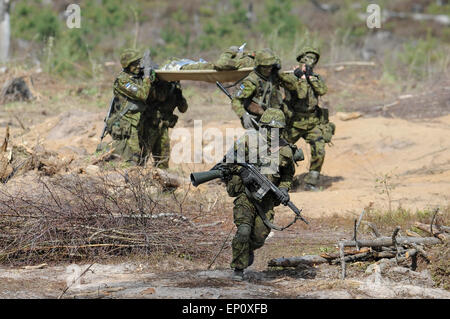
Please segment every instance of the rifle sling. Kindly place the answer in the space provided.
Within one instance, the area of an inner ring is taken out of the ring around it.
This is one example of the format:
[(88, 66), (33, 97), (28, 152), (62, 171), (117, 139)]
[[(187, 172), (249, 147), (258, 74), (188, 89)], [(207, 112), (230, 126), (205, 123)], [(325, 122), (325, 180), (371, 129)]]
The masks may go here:
[(258, 215), (259, 215), (263, 222), (268, 228), (273, 229), (280, 231), (282, 231), (288, 228), (296, 222), (298, 218), (296, 214), (296, 216), (293, 221), (292, 221), (287, 225), (283, 227), (280, 227), (275, 225), (268, 220), (262, 207), (257, 202), (253, 197), (251, 192), (249, 191), (247, 187), (245, 187), (245, 192), (250, 201), (255, 207), (257, 211)]

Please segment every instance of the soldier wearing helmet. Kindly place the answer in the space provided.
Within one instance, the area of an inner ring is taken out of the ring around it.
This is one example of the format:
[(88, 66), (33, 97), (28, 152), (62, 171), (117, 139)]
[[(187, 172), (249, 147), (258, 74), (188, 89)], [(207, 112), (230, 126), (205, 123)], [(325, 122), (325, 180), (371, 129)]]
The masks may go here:
[(151, 91), (152, 84), (155, 80), (155, 72), (150, 72), (150, 77), (143, 77), (140, 66), (141, 55), (136, 49), (126, 49), (121, 53), (120, 60), (123, 70), (117, 77), (114, 82), (113, 88), (114, 98), (114, 106), (112, 114), (106, 123), (108, 132), (111, 136), (113, 140), (111, 148), (114, 148), (114, 153), (118, 155), (125, 161), (134, 164), (141, 164), (141, 152), (139, 132), (138, 130), (140, 118), (140, 114), (146, 107), (146, 102)]
[[(255, 53), (252, 51), (248, 51), (244, 50), (245, 45), (244, 43), (241, 47), (235, 46), (230, 47), (220, 54), (219, 58), (213, 63), (211, 62), (202, 61), (196, 62), (191, 60), (181, 61), (179, 62), (181, 70), (205, 70), (214, 69), (218, 71), (222, 71), (237, 70), (242, 68), (251, 67), (255, 67)], [(165, 64), (170, 65), (170, 62)]]
[(242, 82), (232, 100), (232, 109), (240, 119), (242, 125), (245, 129), (254, 128), (254, 122), (259, 120), (264, 111), (269, 108), (282, 109), (283, 99), (280, 90), (281, 81), (278, 74), (281, 67), (279, 58), (275, 56), (273, 52), (269, 49), (264, 49), (256, 52), (255, 57), (255, 68)]
[(251, 51), (244, 50), (245, 44), (240, 47), (236, 46), (232, 46), (222, 53), (217, 60), (214, 65), (214, 69), (219, 71), (230, 70), (235, 70), (248, 67), (255, 67), (255, 53)]
[[(255, 191), (244, 184), (245, 176), (241, 176), (242, 167), (237, 165), (231, 165), (232, 177), (226, 181), (227, 191), (230, 197), (236, 197), (234, 201), (233, 216), (237, 230), (232, 242), (232, 260), (230, 265), (234, 270), (233, 279), (242, 280), (244, 276), (244, 270), (254, 262), (254, 251), (263, 246), (265, 241), (271, 230), (264, 220), (273, 221), (274, 217), (274, 207), (281, 203), (269, 193), (258, 201), (251, 193)], [(245, 154), (245, 161), (257, 165), (260, 169), (261, 173), (265, 175), (286, 194), (285, 198), (289, 200), (288, 190), (290, 189), (292, 180), (295, 170), (293, 152), (289, 144), (280, 138), (285, 125), (285, 115), (280, 109), (268, 108), (262, 115), (259, 122), (260, 131), (250, 130), (236, 142), (233, 151), (234, 160), (239, 160), (239, 154)], [(266, 129), (267, 133), (261, 132)]]
[(328, 110), (319, 107), (319, 96), (323, 96), (327, 91), (327, 87), (321, 76), (313, 72), (313, 70), (320, 58), (320, 53), (318, 49), (310, 47), (305, 47), (298, 53), (296, 58), (300, 66), (293, 71), (296, 77), (295, 84), (285, 89), (285, 101), (288, 115), (287, 128), (284, 133), (283, 137), (290, 143), (295, 144), (301, 137), (310, 145), (311, 151), (311, 161), (308, 174), (304, 177), (305, 189), (314, 191), (318, 190), (319, 175), (325, 158), (325, 144), (331, 142), (331, 137), (334, 133), (335, 125), (328, 120)]

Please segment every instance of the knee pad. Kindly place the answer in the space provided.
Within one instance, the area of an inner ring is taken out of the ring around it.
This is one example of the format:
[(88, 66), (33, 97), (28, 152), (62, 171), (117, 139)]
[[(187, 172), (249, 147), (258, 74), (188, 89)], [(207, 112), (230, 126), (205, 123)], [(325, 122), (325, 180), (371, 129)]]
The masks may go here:
[(238, 242), (243, 243), (248, 242), (250, 239), (251, 230), (251, 226), (247, 224), (242, 224), (238, 226), (237, 231), (235, 237)]

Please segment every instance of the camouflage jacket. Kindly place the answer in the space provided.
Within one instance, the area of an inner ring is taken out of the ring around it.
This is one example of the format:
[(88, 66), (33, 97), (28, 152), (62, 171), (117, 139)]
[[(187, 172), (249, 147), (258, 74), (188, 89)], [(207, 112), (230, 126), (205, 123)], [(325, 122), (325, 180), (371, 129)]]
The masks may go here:
[(149, 78), (144, 79), (141, 77), (122, 71), (118, 76), (115, 81), (113, 86), (114, 90), (114, 94), (116, 98), (115, 110), (119, 112), (123, 110), (127, 107), (129, 102), (134, 104), (139, 107), (139, 109), (131, 110), (131, 112), (142, 111), (145, 109), (145, 104), (151, 92), (152, 84)]
[[(290, 80), (291, 85), (285, 87), (286, 91), (285, 103), (294, 114), (294, 118), (296, 113), (301, 115), (299, 116), (305, 116), (301, 114), (310, 113), (315, 111), (319, 101), (318, 97), (323, 95), (327, 93), (327, 87), (324, 81), (320, 75), (313, 75), (309, 77), (309, 81), (305, 79), (298, 79), (293, 75), (289, 74)], [(294, 87), (292, 84), (292, 77), (296, 79)]]
[[(291, 189), (292, 181), (295, 171), (292, 147), (281, 138), (278, 146), (274, 147), (269, 146), (263, 149), (265, 142), (261, 142), (255, 135), (260, 134), (256, 131), (249, 131), (237, 141), (234, 146), (234, 158), (239, 160), (239, 154), (243, 154), (240, 156), (245, 156), (245, 162), (253, 163), (259, 167), (261, 172), (278, 187), (282, 188)], [(238, 174), (241, 168), (240, 166), (231, 164), (233, 173), (235, 173), (227, 183), (227, 191), (229, 195), (233, 197), (237, 196), (241, 193), (246, 192), (241, 178)], [(271, 169), (269, 174), (264, 173), (264, 167)], [(250, 141), (258, 144), (257, 148), (252, 147)], [(242, 153), (238, 149), (243, 149)], [(228, 152), (227, 159), (229, 157)]]
[(255, 71), (252, 71), (242, 82), (232, 100), (232, 110), (236, 113), (240, 119), (246, 111), (254, 115), (260, 117), (265, 109), (271, 107), (280, 109), (282, 108), (283, 98), (280, 89), (280, 85), (282, 82), (279, 77), (273, 76), (266, 78)]

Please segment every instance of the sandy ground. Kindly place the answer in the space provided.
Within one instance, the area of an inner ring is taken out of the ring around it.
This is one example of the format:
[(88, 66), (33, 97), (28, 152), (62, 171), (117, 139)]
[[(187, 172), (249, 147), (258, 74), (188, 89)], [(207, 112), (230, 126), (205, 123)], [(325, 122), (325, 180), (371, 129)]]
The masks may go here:
[[(450, 194), (450, 120), (450, 114), (442, 117), (417, 121), (409, 121), (397, 118), (373, 117), (342, 121), (335, 116), (331, 118), (337, 127), (332, 146), (326, 146), (326, 158), (322, 171), (320, 192), (304, 192), (300, 180), (307, 170), (309, 163), (309, 147), (302, 140), (297, 144), (303, 148), (306, 158), (297, 168), (296, 175), (300, 183), (291, 194), (293, 201), (304, 209), (304, 215), (312, 217), (358, 214), (372, 202), (377, 209), (386, 210), (390, 203), (393, 210), (399, 206), (414, 211), (449, 205)], [(103, 114), (80, 111), (69, 111), (35, 126), (30, 132), (13, 140), (31, 147), (39, 142), (47, 149), (56, 151), (63, 157), (85, 158), (94, 153), (103, 124), (102, 119)], [(213, 128), (225, 134), (226, 130), (239, 128), (239, 121), (213, 121), (202, 125), (203, 133)], [(198, 138), (194, 131), (193, 125), (180, 122), (179, 129), (189, 133), (172, 140), (172, 147), (184, 141), (195, 143), (194, 137)], [(176, 170), (183, 170), (186, 174), (192, 171), (206, 170), (213, 166), (213, 160), (208, 163), (195, 164), (170, 164)], [(382, 191), (380, 179), (384, 177), (389, 174), (390, 199)], [(202, 150), (210, 152), (210, 142), (205, 137)], [(222, 150), (226, 150), (226, 142), (224, 137)], [(191, 149), (191, 159), (194, 159), (194, 149)], [(179, 160), (176, 154), (171, 160)]]
[[(411, 121), (398, 118), (374, 117), (363, 117), (347, 121), (340, 120), (335, 116), (331, 118), (337, 127), (332, 146), (327, 146), (327, 154), (321, 177), (321, 192), (304, 192), (301, 184), (291, 194), (292, 201), (301, 208), (306, 219), (327, 216), (356, 216), (372, 202), (375, 209), (386, 210), (390, 202), (393, 208), (400, 206), (414, 211), (449, 206), (450, 185), (450, 115), (440, 117)], [(292, 233), (304, 230), (303, 226), (296, 224), (287, 234), (276, 232), (258, 254), (255, 264), (247, 270), (247, 281), (237, 283), (230, 280), (231, 270), (221, 267), (209, 270), (203, 265), (171, 264), (164, 272), (156, 271), (152, 266), (126, 262), (118, 264), (94, 264), (78, 284), (73, 285), (62, 298), (416, 298), (450, 298), (449, 291), (434, 288), (428, 270), (415, 271), (394, 265), (380, 266), (365, 273), (350, 273), (346, 281), (339, 280), (339, 267), (326, 265), (301, 269), (274, 272), (267, 269), (268, 252), (285, 240), (284, 236), (297, 236), (301, 246), (306, 232)], [(62, 157), (74, 157), (80, 163), (86, 162), (95, 151), (103, 125), (103, 113), (73, 110), (48, 118), (25, 134), (18, 128), (12, 128), (12, 143), (25, 145), (30, 148), (39, 143), (49, 150), (56, 151)], [(67, 286), (68, 280), (74, 277), (68, 265), (55, 265), (37, 269), (2, 267), (0, 273), (0, 298), (57, 298)], [(234, 120), (214, 120), (203, 125), (203, 130), (216, 127), (223, 132), (228, 128), (239, 128), (239, 121)], [(179, 166), (171, 165), (176, 171), (188, 172), (209, 169), (213, 164), (202, 163)], [(392, 187), (390, 199), (377, 188), (381, 184), (376, 180), (390, 174), (389, 183)], [(296, 172), (297, 176), (304, 174), (309, 163), (308, 147), (299, 141), (306, 154), (306, 160), (299, 165)], [(291, 212), (282, 207), (277, 209), (277, 223), (292, 218)], [(189, 142), (189, 134), (194, 135), (192, 122), (180, 121), (178, 128), (185, 128), (187, 133), (184, 138)], [(333, 243), (348, 234), (337, 233), (323, 244)], [(90, 264), (75, 266), (78, 274)], [(312, 229), (309, 235), (311, 240), (318, 241)], [(202, 186), (204, 191), (208, 191), (208, 186)]]

